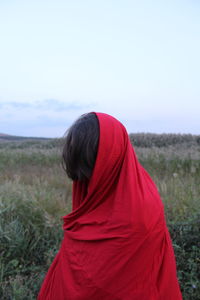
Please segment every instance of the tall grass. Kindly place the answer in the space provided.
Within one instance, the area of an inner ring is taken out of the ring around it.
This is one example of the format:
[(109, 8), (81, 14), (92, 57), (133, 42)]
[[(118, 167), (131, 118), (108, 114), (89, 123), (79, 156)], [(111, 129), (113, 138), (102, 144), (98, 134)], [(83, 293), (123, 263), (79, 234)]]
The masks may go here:
[[(71, 184), (61, 167), (60, 159), (62, 140), (37, 141), (31, 140), (13, 141), (0, 143), (0, 282), (0, 299), (31, 299), (35, 299), (43, 278), (59, 247), (62, 237), (62, 216), (71, 211)], [(200, 243), (199, 239), (200, 225), (200, 186), (199, 182), (200, 170), (200, 149), (198, 136), (180, 137), (158, 136), (154, 136), (150, 144), (151, 135), (142, 136), (132, 135), (131, 139), (134, 145), (138, 157), (141, 163), (151, 175), (157, 185), (165, 206), (165, 212), (174, 247), (177, 260), (178, 277), (185, 300), (200, 300)]]

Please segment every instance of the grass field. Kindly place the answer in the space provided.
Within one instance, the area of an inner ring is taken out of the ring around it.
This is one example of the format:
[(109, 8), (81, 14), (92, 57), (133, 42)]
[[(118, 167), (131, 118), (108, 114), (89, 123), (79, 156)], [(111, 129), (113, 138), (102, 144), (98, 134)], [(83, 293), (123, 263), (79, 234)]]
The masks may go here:
[[(62, 222), (61, 217), (71, 211), (71, 183), (67, 178), (61, 166), (61, 154), (63, 141), (59, 139), (55, 140), (29, 139), (5, 139), (0, 139), (0, 282), (0, 299), (9, 299), (20, 300), (35, 299), (45, 273), (59, 247), (62, 237)], [(177, 261), (178, 276), (183, 294), (185, 300), (200, 300), (200, 159), (200, 136), (184, 135), (163, 135), (141, 134), (131, 134), (130, 137), (140, 162), (150, 174), (157, 185), (165, 206), (166, 218), (173, 242)]]

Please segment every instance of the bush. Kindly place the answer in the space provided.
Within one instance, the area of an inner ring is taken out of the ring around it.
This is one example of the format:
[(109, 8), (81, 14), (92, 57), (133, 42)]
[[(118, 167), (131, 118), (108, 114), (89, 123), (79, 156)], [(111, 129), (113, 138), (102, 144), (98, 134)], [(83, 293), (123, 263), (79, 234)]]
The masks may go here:
[(129, 136), (131, 141), (134, 146), (143, 147), (167, 147), (170, 145), (181, 144), (185, 144), (196, 145), (200, 144), (200, 137), (199, 135), (185, 134), (170, 134), (162, 133), (164, 134), (144, 133), (131, 133)]
[(184, 299), (191, 300), (200, 300), (200, 241), (199, 237), (200, 227), (200, 215), (195, 216), (186, 222), (179, 222), (167, 224), (172, 238), (176, 257), (178, 276)]
[[(63, 208), (59, 206), (59, 202), (54, 197), (53, 188), (51, 191), (51, 199), (48, 193), (48, 186), (46, 186), (46, 190), (44, 195), (38, 193), (36, 186), (34, 188), (28, 185), (21, 184), (17, 180), (13, 182), (7, 182), (2, 185), (0, 191), (0, 243), (1, 247), (0, 252), (0, 266), (1, 274), (0, 279), (1, 283), (0, 288), (0, 299), (35, 299), (35, 298), (44, 275), (47, 270), (57, 251), (63, 234), (62, 229), (62, 221), (59, 216), (64, 214)], [(41, 185), (38, 189), (41, 190)], [(39, 194), (41, 199), (38, 198)]]

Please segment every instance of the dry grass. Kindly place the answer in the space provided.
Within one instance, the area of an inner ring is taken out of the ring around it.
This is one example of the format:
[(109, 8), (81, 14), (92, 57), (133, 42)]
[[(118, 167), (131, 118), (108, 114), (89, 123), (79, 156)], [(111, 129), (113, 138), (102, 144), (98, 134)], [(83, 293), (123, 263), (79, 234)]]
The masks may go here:
[[(60, 157), (63, 140), (36, 141), (32, 140), (26, 141), (18, 141), (0, 143), (0, 270), (0, 278), (1, 282), (0, 299), (34, 299), (41, 283), (42, 279), (58, 248), (62, 237), (62, 222), (61, 217), (71, 211), (71, 183), (67, 178), (61, 166)], [(141, 163), (151, 175), (157, 185), (164, 203), (167, 221), (172, 234), (175, 250), (178, 256), (179, 277), (185, 299), (200, 299), (199, 275), (198, 244), (195, 226), (199, 226), (197, 222), (193, 223), (200, 211), (200, 187), (199, 183), (200, 171), (200, 147), (198, 143), (198, 136), (190, 136), (186, 138), (171, 136), (157, 137), (157, 142), (155, 136), (146, 135), (146, 141), (144, 136), (134, 135), (133, 143), (137, 144), (135, 150)], [(170, 145), (163, 147), (162, 143), (166, 144), (168, 140)], [(152, 137), (152, 146), (150, 143)]]

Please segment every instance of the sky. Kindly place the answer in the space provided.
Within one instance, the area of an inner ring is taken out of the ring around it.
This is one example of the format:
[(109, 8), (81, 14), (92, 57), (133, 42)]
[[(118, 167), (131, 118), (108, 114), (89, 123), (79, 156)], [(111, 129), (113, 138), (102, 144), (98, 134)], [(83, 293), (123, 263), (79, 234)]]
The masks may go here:
[(151, 0), (103, 0), (99, 1), (89, 0), (36, 0), (32, 1), (10, 0), (0, 0), (0, 133), (25, 136), (61, 137), (74, 120), (82, 114), (93, 111), (108, 113), (119, 119), (126, 127), (129, 132), (180, 133), (200, 134), (200, 2), (196, 0)]

